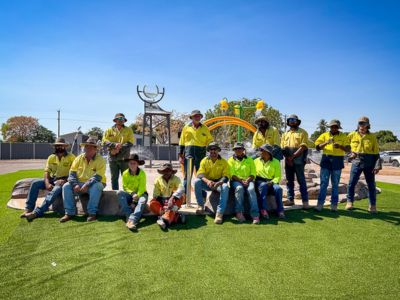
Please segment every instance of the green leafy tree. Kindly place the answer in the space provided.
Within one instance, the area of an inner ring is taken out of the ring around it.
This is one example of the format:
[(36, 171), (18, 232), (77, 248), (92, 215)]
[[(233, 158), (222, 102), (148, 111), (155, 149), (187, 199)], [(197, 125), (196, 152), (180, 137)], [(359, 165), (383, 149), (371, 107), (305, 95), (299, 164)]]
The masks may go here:
[[(234, 108), (237, 105), (242, 104), (243, 110), (243, 119), (251, 124), (255, 125), (256, 114), (256, 105), (259, 99), (253, 99), (243, 98), (240, 100), (228, 102), (229, 107), (226, 111), (222, 111), (219, 104), (216, 104), (213, 108), (206, 111), (205, 115), (205, 119), (208, 119), (219, 116), (236, 116)], [(238, 125), (225, 125), (216, 128), (211, 132), (217, 142), (227, 147), (237, 141)], [(271, 125), (276, 127), (281, 133), (284, 129), (284, 121), (280, 112), (267, 104), (264, 107), (260, 113), (269, 119)], [(250, 130), (242, 128), (242, 141), (246, 141), (251, 142), (253, 134)]]
[(317, 125), (317, 130), (313, 132), (311, 136), (310, 135), (310, 139), (314, 142), (322, 133), (326, 132), (329, 128), (328, 129), (328, 124), (325, 119), (321, 119)]
[(395, 136), (393, 132), (389, 130), (380, 130), (375, 133), (376, 137), (378, 141), (379, 145), (383, 145), (389, 143), (395, 143), (398, 141), (397, 136)]
[(90, 129), (86, 134), (88, 136), (94, 136), (98, 138), (98, 140), (101, 140), (103, 136), (104, 132), (101, 128), (97, 127), (94, 127)]
[(32, 138), (32, 142), (41, 143), (52, 143), (55, 141), (56, 135), (52, 131), (41, 125), (39, 125), (36, 130), (35, 134)]

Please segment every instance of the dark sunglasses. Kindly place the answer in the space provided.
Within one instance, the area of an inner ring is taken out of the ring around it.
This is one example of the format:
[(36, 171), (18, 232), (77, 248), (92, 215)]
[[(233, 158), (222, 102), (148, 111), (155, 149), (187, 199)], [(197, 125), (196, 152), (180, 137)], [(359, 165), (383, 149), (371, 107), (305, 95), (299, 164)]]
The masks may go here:
[(123, 121), (126, 119), (123, 117), (119, 117), (117, 118), (116, 119), (116, 120)]
[(297, 122), (297, 119), (293, 118), (289, 118), (288, 121), (289, 122)]
[(361, 126), (367, 126), (370, 124), (367, 122), (359, 122), (358, 124)]

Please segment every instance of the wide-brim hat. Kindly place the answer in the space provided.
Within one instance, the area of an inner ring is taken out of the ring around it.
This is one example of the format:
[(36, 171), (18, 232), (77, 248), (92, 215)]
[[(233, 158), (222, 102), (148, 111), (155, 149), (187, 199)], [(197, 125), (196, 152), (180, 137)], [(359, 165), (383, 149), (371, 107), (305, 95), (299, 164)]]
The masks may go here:
[(125, 159), (123, 160), (128, 161), (132, 161), (132, 160), (137, 162), (140, 165), (144, 165), (145, 163), (145, 161), (144, 160), (140, 160), (138, 155), (136, 154), (130, 154), (129, 157), (128, 157)]
[(297, 120), (297, 124), (300, 125), (301, 123), (301, 121), (297, 115), (293, 114), (292, 114), (288, 116), (287, 120), (287, 124), (289, 127), (289, 119), (295, 119)]
[(261, 146), (257, 149), (261, 151), (265, 151), (268, 152), (272, 157), (273, 153), (273, 148), (272, 146), (268, 144), (265, 144)]
[(328, 124), (328, 127), (334, 126), (338, 126), (339, 129), (342, 129), (341, 124), (341, 122), (339, 120), (335, 119), (331, 120)]
[(261, 123), (259, 122), (264, 121), (268, 123), (269, 123), (269, 121), (267, 117), (265, 116), (260, 116), (256, 118), (255, 123), (256, 124)]
[(364, 116), (363, 116), (359, 118), (358, 123), (363, 122), (367, 123), (369, 126), (370, 122), (370, 121), (368, 117)]
[(67, 147), (71, 146), (67, 143), (66, 142), (64, 138), (59, 138), (61, 137), (57, 138), (55, 142), (51, 145), (54, 146), (61, 146)]
[(163, 164), (158, 170), (157, 168), (158, 173), (163, 174), (165, 174), (171, 172), (173, 174), (177, 173), (177, 170), (174, 170), (172, 164), (168, 163)]
[(98, 144), (98, 139), (95, 137), (89, 137), (86, 141), (80, 144), (81, 147), (87, 146), (91, 146), (100, 147), (99, 142)]
[(115, 123), (117, 119), (122, 117), (123, 119), (124, 117), (124, 121), (127, 122), (127, 120), (124, 114), (122, 113), (117, 113), (114, 118), (113, 120)]
[(221, 149), (219, 145), (215, 142), (211, 142), (207, 147), (206, 150), (209, 151), (213, 149), (215, 149), (219, 151), (221, 151)]
[(201, 115), (201, 118), (203, 118), (203, 114), (199, 111), (201, 110), (193, 110), (190, 115), (190, 119), (194, 118), (192, 117), (196, 115)]
[(234, 150), (238, 149), (242, 149), (245, 150), (245, 147), (243, 143), (236, 142), (233, 147), (232, 149)]

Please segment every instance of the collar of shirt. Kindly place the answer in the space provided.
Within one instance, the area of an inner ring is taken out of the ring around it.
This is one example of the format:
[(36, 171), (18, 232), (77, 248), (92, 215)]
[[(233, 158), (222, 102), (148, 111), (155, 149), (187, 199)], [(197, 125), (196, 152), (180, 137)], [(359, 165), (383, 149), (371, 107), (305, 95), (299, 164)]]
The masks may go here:
[(132, 172), (130, 168), (129, 170), (129, 174), (132, 175), (137, 175), (135, 176), (139, 175), (140, 171), (140, 168), (137, 168), (136, 174), (132, 174)]
[(198, 127), (196, 128), (194, 125), (192, 120), (188, 125), (189, 126), (190, 126), (196, 129), (201, 127), (204, 125), (200, 122)]
[(241, 157), (237, 157), (234, 153), (233, 158), (236, 160), (240, 160), (241, 161), (248, 158), (247, 157), (246, 155), (245, 155)]

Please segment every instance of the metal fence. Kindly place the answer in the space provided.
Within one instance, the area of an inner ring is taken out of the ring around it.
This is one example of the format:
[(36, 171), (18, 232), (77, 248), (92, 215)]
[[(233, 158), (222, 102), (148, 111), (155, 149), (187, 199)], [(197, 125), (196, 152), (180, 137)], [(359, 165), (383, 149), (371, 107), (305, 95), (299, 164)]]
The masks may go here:
[[(27, 159), (46, 159), (54, 150), (51, 143), (0, 143), (0, 160)], [(146, 146), (142, 146), (141, 151), (154, 154), (152, 155), (152, 159), (157, 160), (169, 160), (169, 149), (168, 145), (153, 145), (150, 152), (150, 147)], [(178, 156), (179, 146), (171, 146), (171, 160), (178, 160)], [(74, 147), (74, 155), (78, 149)]]

